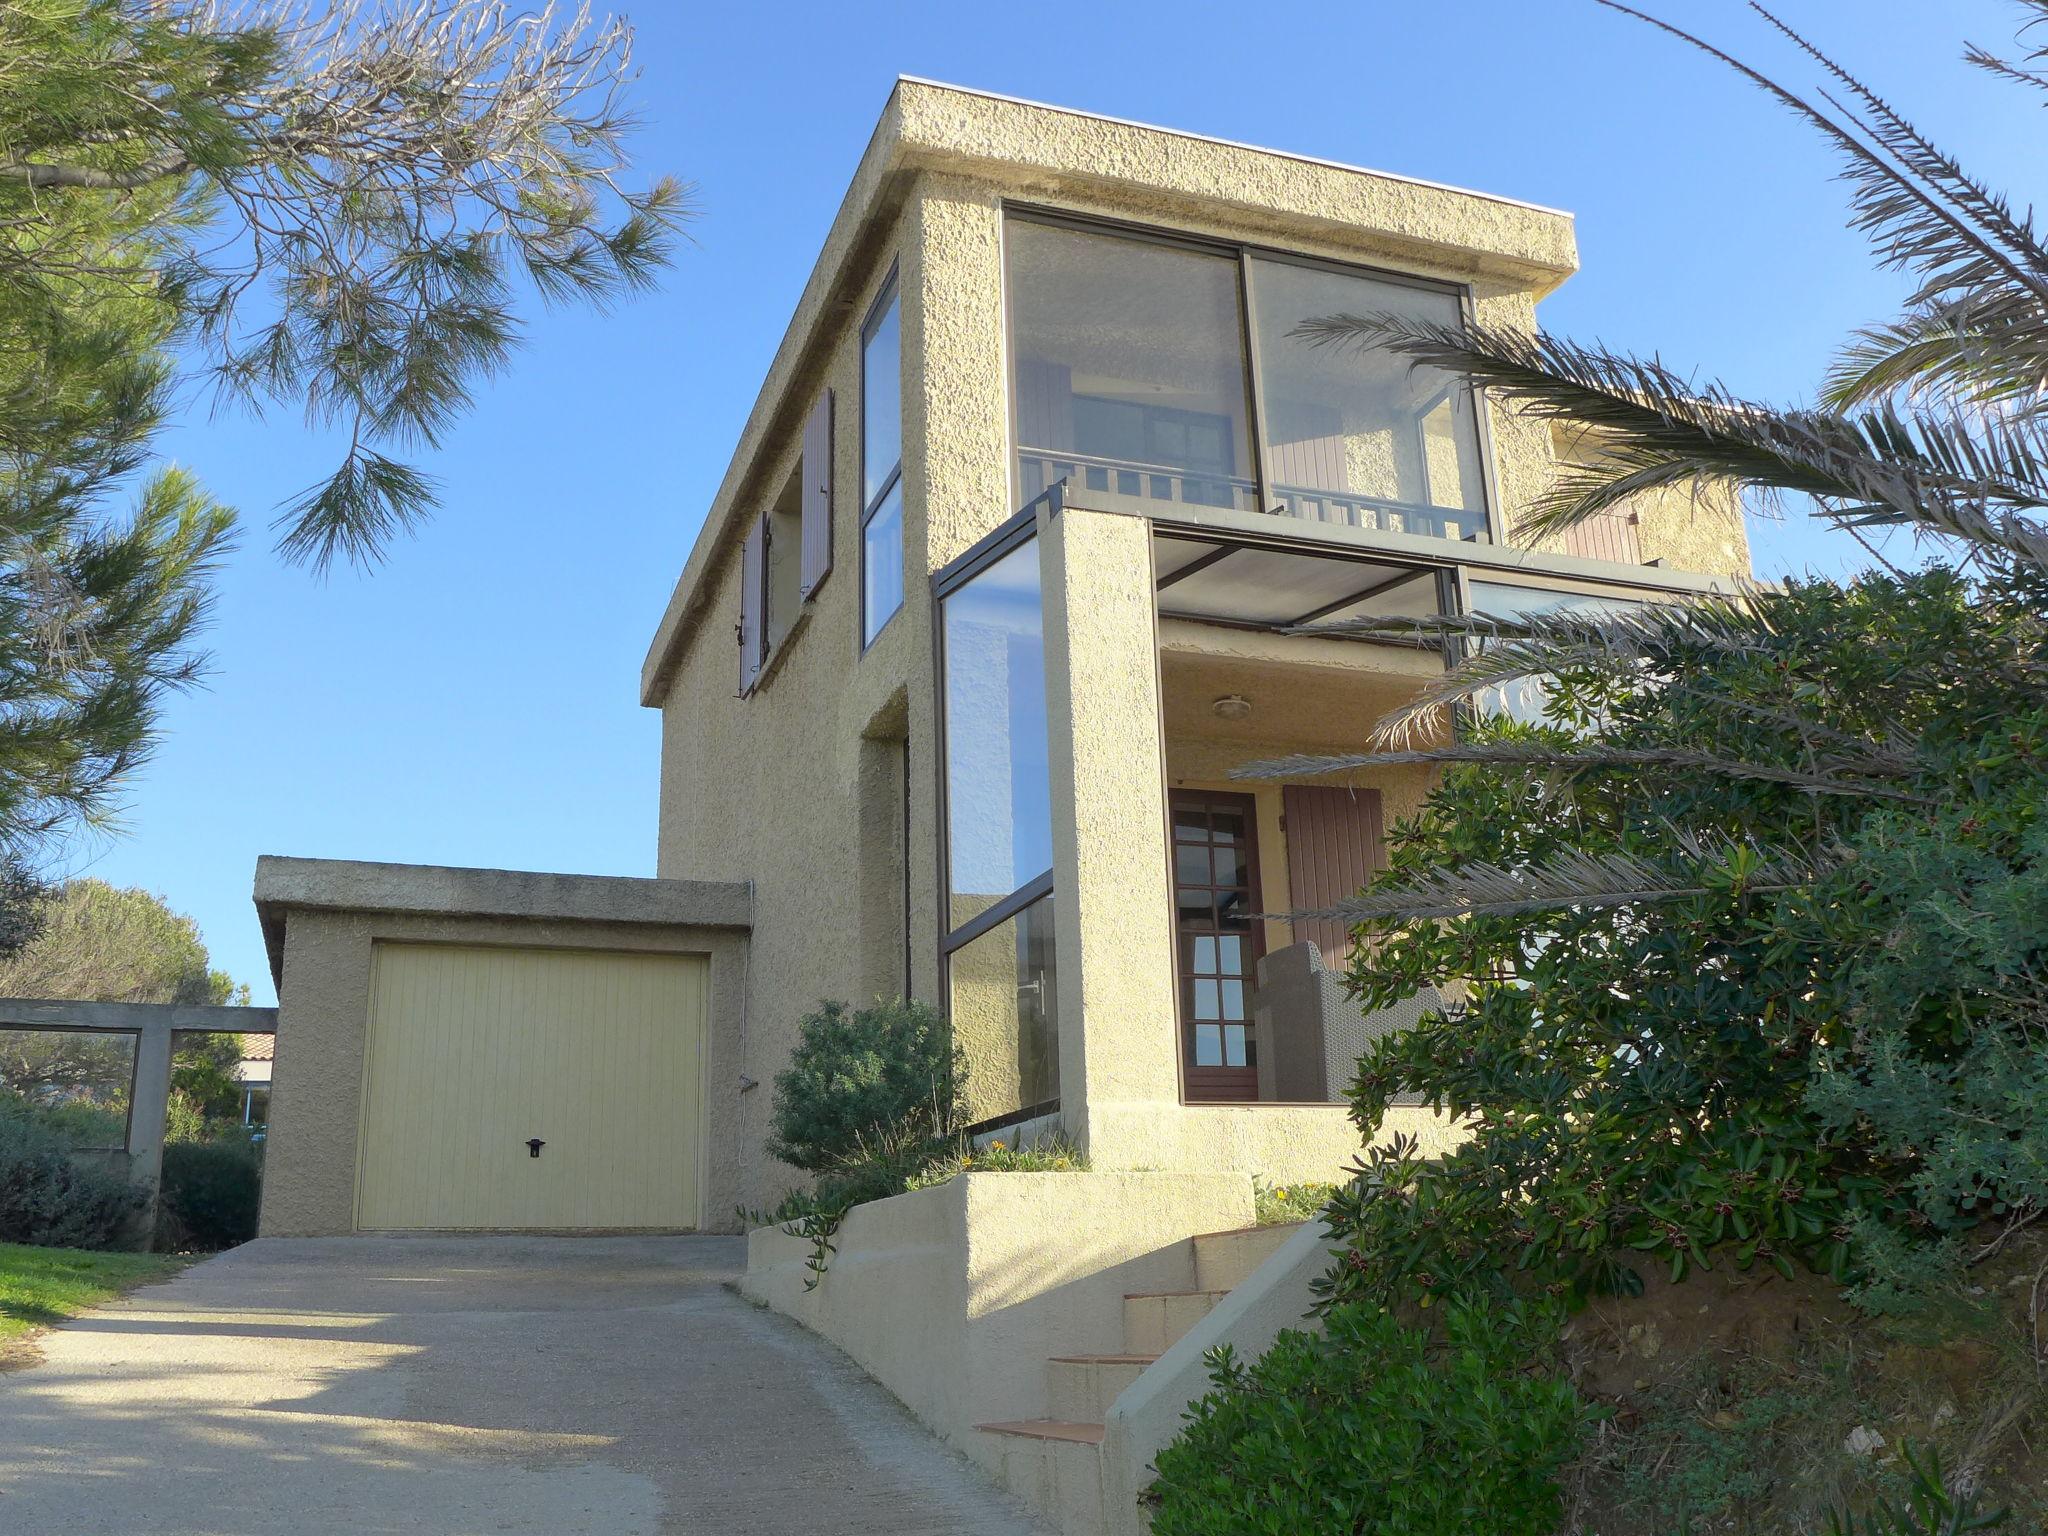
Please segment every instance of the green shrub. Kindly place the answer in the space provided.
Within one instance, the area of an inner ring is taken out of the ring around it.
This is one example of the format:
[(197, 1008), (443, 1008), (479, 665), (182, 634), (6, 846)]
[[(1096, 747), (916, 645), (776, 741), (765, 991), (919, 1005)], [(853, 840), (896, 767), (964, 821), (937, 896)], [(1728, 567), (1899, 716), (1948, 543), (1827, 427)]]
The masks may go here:
[(158, 1246), (218, 1250), (250, 1240), (256, 1235), (261, 1189), (261, 1150), (244, 1137), (201, 1142), (175, 1142), (165, 1146), (159, 1206)]
[(1255, 1223), (1261, 1226), (1306, 1222), (1320, 1215), (1337, 1192), (1339, 1185), (1313, 1181), (1298, 1182), (1280, 1186), (1270, 1186), (1260, 1179), (1255, 1188)]
[(966, 1072), (942, 1017), (924, 1003), (896, 1000), (856, 1011), (839, 1002), (826, 1002), (804, 1021), (789, 1065), (775, 1079), (770, 1153), (792, 1166), (816, 1173), (839, 1169), (862, 1157), (865, 1144), (913, 1126), (941, 1136), (952, 1132)]
[(73, 1155), (65, 1129), (48, 1124), (38, 1112), (17, 1102), (0, 1102), (0, 1242), (95, 1249), (130, 1246), (134, 1237), (134, 1222), (146, 1199), (119, 1171)]
[(1210, 1356), (1215, 1390), (1192, 1406), (1184, 1435), (1158, 1455), (1153, 1536), (1472, 1536), (1550, 1536), (1562, 1513), (1555, 1472), (1576, 1453), (1589, 1415), (1570, 1383), (1530, 1365), (1555, 1320), (1520, 1309), (1452, 1303), (1437, 1333), (1403, 1323), (1382, 1308), (1350, 1304), (1329, 1311), (1325, 1337), (1288, 1331), (1252, 1366), (1241, 1365), (1225, 1347)]

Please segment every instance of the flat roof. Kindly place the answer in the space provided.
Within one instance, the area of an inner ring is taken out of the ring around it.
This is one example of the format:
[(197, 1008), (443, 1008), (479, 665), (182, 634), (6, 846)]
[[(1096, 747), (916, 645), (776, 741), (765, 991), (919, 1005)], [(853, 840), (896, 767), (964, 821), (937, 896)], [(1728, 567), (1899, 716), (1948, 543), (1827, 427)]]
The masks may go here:
[(1569, 211), (1523, 199), (1318, 156), (1204, 134), (1140, 120), (1089, 111), (911, 74), (898, 74), (899, 81), (1063, 115), (1154, 132), (1181, 139), (1295, 161), (1299, 163), (1476, 198), (1567, 219), (1576, 217)]
[(752, 889), (746, 882), (676, 880), (262, 855), (257, 862), (253, 892), (275, 982), (281, 983), (283, 941), (287, 914), (294, 910), (365, 912), (745, 930), (752, 925)]

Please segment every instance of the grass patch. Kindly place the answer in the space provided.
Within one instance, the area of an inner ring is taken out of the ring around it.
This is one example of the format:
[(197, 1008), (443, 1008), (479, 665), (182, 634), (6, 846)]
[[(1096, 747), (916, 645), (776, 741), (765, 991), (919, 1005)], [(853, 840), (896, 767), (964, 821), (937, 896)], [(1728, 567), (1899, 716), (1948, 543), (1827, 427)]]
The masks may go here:
[(0, 1356), (33, 1330), (50, 1327), (138, 1285), (164, 1279), (180, 1270), (189, 1260), (171, 1255), (107, 1252), (0, 1244)]
[(1337, 1185), (1310, 1181), (1274, 1187), (1260, 1181), (1255, 1184), (1255, 1224), (1264, 1226), (1302, 1222), (1318, 1216), (1336, 1192)]
[(993, 1140), (981, 1148), (965, 1146), (935, 1160), (905, 1180), (908, 1189), (919, 1189), (940, 1184), (963, 1172), (1085, 1172), (1089, 1166), (1086, 1156), (1065, 1135), (1055, 1135), (1022, 1147), (1012, 1147), (1001, 1140)]

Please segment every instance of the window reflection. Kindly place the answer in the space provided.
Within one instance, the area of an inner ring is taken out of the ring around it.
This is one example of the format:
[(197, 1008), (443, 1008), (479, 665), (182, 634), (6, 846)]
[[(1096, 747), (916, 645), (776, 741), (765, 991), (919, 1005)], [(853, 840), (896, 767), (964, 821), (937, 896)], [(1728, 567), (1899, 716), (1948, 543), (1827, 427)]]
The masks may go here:
[(985, 1122), (1048, 1106), (1059, 1097), (1057, 989), (1052, 899), (1049, 895), (954, 951), (949, 960), (952, 1031), (967, 1065), (968, 1112), (972, 1122)]
[(1049, 870), (1052, 862), (1046, 710), (1038, 549), (1033, 539), (1012, 550), (944, 600), (945, 687), (951, 926), (959, 927)]
[(1479, 540), (1487, 537), (1477, 432), (1469, 390), (1457, 377), (1388, 352), (1343, 344), (1321, 345), (1294, 332), (1305, 322), (1339, 316), (1390, 314), (1449, 326), (1459, 323), (1459, 301), (1449, 293), (1269, 259), (1251, 262), (1260, 372), (1257, 382), (1264, 416), (1269, 503), (1297, 517), (1412, 534)]
[(1007, 231), (1020, 503), (1064, 479), (1090, 491), (1145, 501), (1256, 509), (1236, 262), (1226, 257), (1158, 243), (1015, 219)]

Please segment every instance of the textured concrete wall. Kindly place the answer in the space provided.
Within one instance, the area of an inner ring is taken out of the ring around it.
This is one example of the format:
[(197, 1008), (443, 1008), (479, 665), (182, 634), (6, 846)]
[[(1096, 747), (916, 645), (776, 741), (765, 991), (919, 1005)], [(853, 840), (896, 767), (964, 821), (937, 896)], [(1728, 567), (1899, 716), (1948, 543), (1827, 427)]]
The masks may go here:
[[(353, 1231), (364, 1059), (370, 1004), (372, 945), (380, 940), (706, 954), (712, 962), (704, 1069), (707, 1089), (732, 1085), (739, 1071), (735, 1046), (742, 1035), (746, 937), (731, 929), (660, 928), (649, 925), (291, 909), (283, 913), (283, 962), (260, 1231), (263, 1236), (331, 1235)], [(707, 1229), (735, 1231), (743, 1173), (733, 1094), (706, 1091), (703, 1159)]]
[(1130, 1173), (959, 1174), (945, 1184), (857, 1207), (840, 1226), (825, 1279), (806, 1292), (811, 1243), (772, 1227), (752, 1231), (742, 1294), (805, 1324), (835, 1342), (934, 1431), (989, 1466), (998, 1451), (973, 1425), (1041, 1417), (1047, 1412), (1045, 1361), (1055, 1355), (1121, 1352), (1125, 1293), (1185, 1288), (1191, 1260), (1184, 1240), (1196, 1233), (1240, 1228), (1252, 1220), (1252, 1184), (1243, 1175)]
[(1139, 518), (1071, 510), (1041, 522), (1039, 541), (1044, 595), (1063, 1119), (1099, 1167), (1180, 1166), (1159, 1161), (1151, 1133), (1162, 1107), (1179, 1103), (1172, 909), (1161, 846), (1166, 812), (1161, 776), (1149, 525)]

